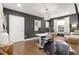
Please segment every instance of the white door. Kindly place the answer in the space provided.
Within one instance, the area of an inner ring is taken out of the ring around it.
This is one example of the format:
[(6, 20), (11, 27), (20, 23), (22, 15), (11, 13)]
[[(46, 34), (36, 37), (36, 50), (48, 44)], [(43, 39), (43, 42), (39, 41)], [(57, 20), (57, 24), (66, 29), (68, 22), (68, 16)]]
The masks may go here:
[(16, 42), (24, 40), (24, 17), (17, 16), (11, 15), (9, 15), (9, 28), (10, 40), (14, 42)]

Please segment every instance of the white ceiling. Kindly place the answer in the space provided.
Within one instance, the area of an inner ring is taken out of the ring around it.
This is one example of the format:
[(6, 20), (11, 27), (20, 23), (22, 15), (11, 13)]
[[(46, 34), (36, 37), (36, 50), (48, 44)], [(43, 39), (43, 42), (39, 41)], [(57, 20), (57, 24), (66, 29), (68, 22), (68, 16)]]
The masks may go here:
[[(3, 7), (14, 10), (19, 11), (25, 13), (26, 13), (37, 16), (42, 17), (44, 17), (45, 11), (45, 9), (48, 9), (50, 17), (51, 18), (59, 17), (62, 16), (71, 14), (75, 13), (74, 5), (71, 3), (24, 3), (20, 4), (23, 6), (21, 7), (17, 7), (17, 3), (3, 3)], [(78, 3), (78, 5), (79, 5), (79, 4)]]

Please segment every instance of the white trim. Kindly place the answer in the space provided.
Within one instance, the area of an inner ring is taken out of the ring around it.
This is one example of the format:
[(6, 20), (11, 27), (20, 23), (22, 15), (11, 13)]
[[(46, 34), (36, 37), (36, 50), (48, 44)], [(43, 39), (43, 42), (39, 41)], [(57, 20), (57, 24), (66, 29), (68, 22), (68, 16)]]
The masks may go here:
[(30, 38), (23, 40), (25, 41), (34, 40), (38, 40), (39, 37), (32, 37), (34, 38)]

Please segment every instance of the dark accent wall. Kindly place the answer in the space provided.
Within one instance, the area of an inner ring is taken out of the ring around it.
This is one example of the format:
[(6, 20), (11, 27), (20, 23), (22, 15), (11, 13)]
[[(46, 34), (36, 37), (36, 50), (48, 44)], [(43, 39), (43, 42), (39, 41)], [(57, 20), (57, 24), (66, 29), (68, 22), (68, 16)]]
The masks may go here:
[(70, 31), (73, 32), (74, 32), (74, 28), (72, 28), (72, 24), (78, 24), (78, 21), (76, 13), (75, 15), (70, 16)]
[(36, 35), (34, 34), (40, 32), (38, 31), (39, 32), (34, 32), (34, 20), (40, 20), (41, 22), (41, 31), (44, 32), (45, 32), (45, 21), (43, 20), (44, 19), (33, 15), (31, 15), (24, 13), (12, 10), (6, 8), (2, 9), (4, 10), (4, 15), (5, 15), (8, 17), (6, 18), (7, 22), (7, 31), (9, 34), (9, 15), (12, 15), (21, 16), (25, 18), (24, 21), (26, 22), (24, 24), (25, 28), (25, 32), (24, 32), (26, 36), (26, 38), (33, 37)]
[(54, 28), (53, 30), (54, 24), (54, 20), (50, 20), (49, 23), (49, 28), (50, 32), (54, 32)]
[(79, 24), (79, 19), (78, 8), (77, 4), (74, 4), (76, 13), (77, 18), (78, 22), (78, 26)]
[(70, 17), (70, 23), (73, 24), (75, 23), (78, 24), (78, 22), (76, 14), (71, 16)]

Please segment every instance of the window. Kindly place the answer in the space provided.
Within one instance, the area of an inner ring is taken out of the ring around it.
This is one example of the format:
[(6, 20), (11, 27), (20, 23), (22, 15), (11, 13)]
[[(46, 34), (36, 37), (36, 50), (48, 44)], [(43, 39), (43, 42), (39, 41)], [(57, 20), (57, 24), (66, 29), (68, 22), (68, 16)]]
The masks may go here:
[(49, 22), (46, 22), (46, 28), (49, 28)]
[(58, 28), (58, 32), (64, 32), (64, 20), (58, 20), (57, 22)]

